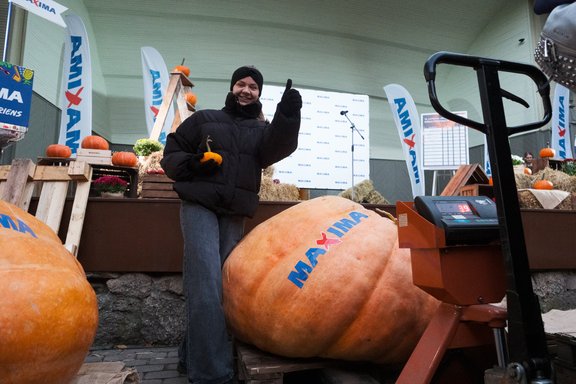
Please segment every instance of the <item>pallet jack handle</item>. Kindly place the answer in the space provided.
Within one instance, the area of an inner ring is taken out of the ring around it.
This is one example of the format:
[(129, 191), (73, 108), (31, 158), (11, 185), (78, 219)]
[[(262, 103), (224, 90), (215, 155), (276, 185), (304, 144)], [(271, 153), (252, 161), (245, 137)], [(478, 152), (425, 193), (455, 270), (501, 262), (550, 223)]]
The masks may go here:
[[(496, 201), (502, 252), (507, 279), (508, 343), (510, 361), (509, 368), (518, 374), (518, 370), (522, 371), (528, 383), (551, 383), (552, 371), (538, 299), (533, 291), (514, 173), (508, 136), (518, 133), (536, 129), (548, 123), (552, 116), (549, 79), (537, 68), (530, 65), (446, 52), (438, 52), (430, 57), (424, 67), (424, 75), (427, 82), (430, 100), (433, 107), (439, 114), (448, 119), (480, 131), (486, 135), (494, 183), (494, 194)], [(451, 113), (441, 105), (436, 92), (436, 68), (438, 64), (445, 64), (468, 67), (476, 71), (484, 122), (479, 122)], [(535, 83), (542, 100), (545, 116), (539, 121), (512, 127), (507, 127), (503, 99), (506, 98), (529, 107), (524, 100), (502, 89), (500, 85), (499, 72), (509, 72), (527, 76)]]

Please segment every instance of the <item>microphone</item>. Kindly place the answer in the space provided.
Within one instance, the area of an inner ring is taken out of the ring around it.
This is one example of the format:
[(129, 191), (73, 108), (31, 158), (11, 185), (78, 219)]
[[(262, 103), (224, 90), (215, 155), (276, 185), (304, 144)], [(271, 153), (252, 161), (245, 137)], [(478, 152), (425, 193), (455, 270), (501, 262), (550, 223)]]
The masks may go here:
[(349, 112), (344, 110), (340, 112), (341, 115), (345, 115)]

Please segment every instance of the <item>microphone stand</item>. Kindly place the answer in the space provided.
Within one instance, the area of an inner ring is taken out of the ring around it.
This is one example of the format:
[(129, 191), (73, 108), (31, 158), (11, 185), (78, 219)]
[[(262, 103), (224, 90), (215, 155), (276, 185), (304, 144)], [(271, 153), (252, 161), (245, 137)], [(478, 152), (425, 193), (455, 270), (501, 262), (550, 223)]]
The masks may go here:
[(364, 138), (353, 122), (350, 119), (347, 115), (348, 111), (343, 111), (342, 110), (341, 115), (345, 116), (348, 121), (350, 122), (351, 126), (350, 125), (351, 133), (351, 156), (352, 180), (352, 184), (351, 193), (352, 201), (354, 201), (354, 131), (356, 131), (360, 137), (364, 140), (366, 140)]

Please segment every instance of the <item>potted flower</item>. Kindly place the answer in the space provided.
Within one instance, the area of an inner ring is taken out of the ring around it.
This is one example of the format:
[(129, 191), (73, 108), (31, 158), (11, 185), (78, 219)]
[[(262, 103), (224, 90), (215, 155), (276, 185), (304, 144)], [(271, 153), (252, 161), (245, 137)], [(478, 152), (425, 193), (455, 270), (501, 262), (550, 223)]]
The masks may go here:
[(95, 190), (100, 193), (101, 197), (109, 198), (111, 197), (122, 198), (127, 188), (128, 184), (125, 180), (117, 176), (101, 176), (92, 182)]
[(525, 165), (523, 158), (520, 156), (512, 154), (511, 156), (512, 158), (512, 162), (514, 170), (514, 174), (515, 173), (523, 174), (524, 172)]

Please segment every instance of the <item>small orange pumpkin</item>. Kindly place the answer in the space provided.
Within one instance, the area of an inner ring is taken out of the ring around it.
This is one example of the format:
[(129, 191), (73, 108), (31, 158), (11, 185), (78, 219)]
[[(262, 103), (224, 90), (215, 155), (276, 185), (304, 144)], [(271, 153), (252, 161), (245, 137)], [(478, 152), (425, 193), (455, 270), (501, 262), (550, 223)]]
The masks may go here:
[(180, 72), (186, 76), (187, 78), (190, 74), (190, 68), (184, 65), (177, 65), (174, 69), (173, 71), (176, 72)]
[(209, 135), (206, 140), (206, 146), (208, 150), (209, 151), (205, 152), (201, 160), (200, 161), (201, 163), (205, 162), (209, 160), (213, 160), (219, 165), (221, 165), (222, 161), (222, 156), (215, 152), (212, 152), (209, 143), (213, 141), (212, 140)]
[(71, 148), (66, 145), (60, 144), (50, 144), (46, 149), (46, 156), (49, 157), (68, 158), (70, 157), (72, 153)]
[(197, 98), (196, 94), (192, 93), (193, 92), (189, 92), (185, 94), (185, 99), (187, 103), (193, 106), (195, 106), (197, 102)]
[(540, 150), (539, 154), (541, 158), (551, 158), (555, 156), (555, 150), (549, 147), (545, 147)]
[(546, 190), (550, 190), (554, 189), (554, 186), (552, 182), (548, 180), (542, 179), (535, 181), (532, 186), (534, 188), (532, 189)]
[(89, 135), (84, 138), (81, 143), (81, 148), (90, 149), (108, 150), (109, 148), (109, 143), (102, 137), (95, 135)]
[(138, 164), (138, 160), (135, 154), (131, 152), (127, 152), (121, 151), (120, 152), (116, 152), (112, 155), (112, 159), (111, 160), (113, 165), (130, 167), (134, 167)]
[(98, 321), (98, 309), (96, 296), (86, 277), (81, 265), (72, 254), (68, 252), (54, 231), (33, 216), (13, 205), (0, 200), (0, 215), (5, 225), (0, 225), (0, 296), (0, 362), (0, 382), (25, 384), (44, 383), (69, 383), (75, 378), (95, 337)]
[(528, 175), (532, 175), (532, 170), (530, 168), (526, 167), (524, 169), (524, 174)]

